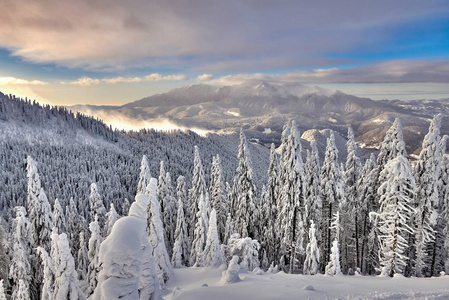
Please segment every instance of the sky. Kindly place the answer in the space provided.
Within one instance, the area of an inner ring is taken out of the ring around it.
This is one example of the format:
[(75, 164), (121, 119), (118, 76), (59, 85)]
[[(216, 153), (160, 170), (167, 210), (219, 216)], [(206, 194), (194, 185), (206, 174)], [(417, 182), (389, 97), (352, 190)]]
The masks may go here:
[(341, 0), (337, 1), (305, 0), (284, 1), (260, 0), (129, 0), (64, 0), (0, 0), (0, 91), (55, 105), (89, 104), (98, 105), (119, 105), (179, 87), (200, 83), (221, 85), (238, 84), (250, 79), (262, 79), (277, 82), (296, 82), (340, 90), (346, 93), (376, 99), (436, 99), (449, 97), (449, 1), (430, 0), (384, 1)]

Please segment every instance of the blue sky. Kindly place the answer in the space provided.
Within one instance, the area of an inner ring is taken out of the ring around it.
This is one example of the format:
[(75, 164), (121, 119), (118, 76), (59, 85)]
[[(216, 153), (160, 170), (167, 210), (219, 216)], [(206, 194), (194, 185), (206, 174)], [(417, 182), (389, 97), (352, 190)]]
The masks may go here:
[(245, 80), (261, 78), (276, 81), (297, 81), (307, 84), (336, 88), (348, 93), (376, 99), (390, 98), (411, 99), (449, 97), (449, 1), (354, 1), (298, 1), (238, 0), (146, 1), (90, 0), (68, 1), (44, 0), (30, 2), (23, 0), (2, 0), (0, 4), (0, 91), (26, 96), (51, 104), (70, 105), (77, 103), (96, 104), (121, 104), (178, 87), (197, 83), (224, 84), (238, 84)]

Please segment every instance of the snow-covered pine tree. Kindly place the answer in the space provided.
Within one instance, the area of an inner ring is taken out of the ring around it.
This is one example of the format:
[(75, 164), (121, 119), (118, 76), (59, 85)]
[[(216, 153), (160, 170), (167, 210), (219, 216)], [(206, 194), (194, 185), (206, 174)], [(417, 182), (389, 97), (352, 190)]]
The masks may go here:
[(362, 238), (359, 241), (359, 260), (357, 264), (360, 267), (362, 274), (374, 274), (375, 270), (378, 266), (378, 240), (374, 232), (378, 228), (373, 227), (369, 217), (369, 212), (377, 210), (378, 204), (373, 202), (375, 201), (375, 195), (374, 186), (376, 167), (376, 160), (374, 154), (371, 154), (370, 158), (366, 161), (361, 174), (358, 185), (359, 187), (359, 200), (358, 198), (360, 209), (360, 233)]
[(213, 159), (211, 171), (210, 190), (210, 196), (211, 208), (216, 210), (216, 212), (219, 240), (222, 241), (224, 237), (227, 214), (228, 210), (226, 201), (225, 188), (223, 180), (221, 162), (218, 153)]
[(225, 227), (225, 233), (223, 241), (224, 244), (227, 244), (229, 239), (234, 232), (233, 227), (233, 223), (231, 215), (231, 213), (228, 213), (228, 214)]
[(62, 232), (66, 233), (67, 231), (66, 219), (64, 214), (63, 209), (58, 199), (55, 199), (53, 211), (54, 219), (54, 225), (58, 230), (58, 232)]
[(347, 151), (348, 153), (346, 161), (344, 176), (345, 200), (341, 204), (341, 215), (343, 231), (343, 234), (341, 242), (341, 256), (343, 273), (347, 275), (350, 271), (354, 272), (359, 267), (357, 264), (359, 251), (358, 247), (360, 234), (359, 222), (360, 206), (358, 201), (359, 199), (359, 187), (358, 185), (362, 169), (360, 160), (356, 153), (357, 147), (355, 141), (353, 129), (349, 126), (348, 131)]
[(161, 272), (158, 274), (159, 280), (161, 287), (164, 287), (165, 283), (170, 277), (172, 273), (172, 270), (168, 253), (165, 246), (164, 237), (164, 232), (159, 203), (157, 193), (157, 188), (158, 184), (156, 178), (151, 178), (150, 182), (147, 187), (147, 194), (149, 197), (150, 201), (148, 206), (149, 210), (148, 216), (149, 218), (147, 232), (149, 232), (149, 240), (153, 250), (153, 255), (155, 259), (156, 264), (159, 268)]
[[(142, 261), (139, 282), (139, 291), (140, 299), (160, 299), (160, 290), (161, 286), (158, 274), (162, 274), (162, 271), (156, 263), (156, 261), (153, 255), (153, 248), (149, 240), (147, 232), (145, 228), (148, 228), (148, 208), (150, 204), (150, 197), (145, 194), (137, 194), (133, 203), (129, 211), (129, 216), (139, 218), (144, 228), (140, 229), (142, 256)], [(124, 252), (124, 256), (129, 255)], [(118, 227), (117, 232), (121, 231)]]
[[(209, 197), (207, 191), (205, 178), (204, 171), (200, 155), (198, 146), (195, 146), (194, 151), (194, 161), (192, 181), (191, 189), (189, 189), (189, 204), (188, 208), (189, 212), (188, 228), (189, 232), (189, 236), (192, 240), (194, 236), (195, 227), (197, 222), (197, 214), (199, 207), (200, 196), (203, 195), (205, 202)], [(205, 203), (205, 204), (207, 208), (207, 203)]]
[(233, 218), (234, 222), (237, 215), (238, 196), (239, 192), (238, 183), (238, 174), (233, 177), (232, 187), (230, 184), (228, 189), (227, 198), (227, 203), (229, 203), (229, 211), (231, 214), (232, 220)]
[(338, 241), (334, 239), (332, 246), (329, 261), (327, 265), (326, 264), (325, 274), (328, 275), (332, 276), (336, 275), (340, 275), (342, 274), (340, 264)]
[(100, 195), (98, 191), (98, 188), (96, 183), (92, 183), (90, 187), (91, 192), (90, 193), (89, 203), (90, 213), (89, 212), (90, 218), (90, 222), (94, 222), (95, 218), (95, 216), (97, 216), (99, 229), (100, 228), (101, 228), (100, 232), (103, 233), (104, 228), (106, 221), (106, 209)]
[(88, 258), (89, 262), (87, 276), (88, 283), (87, 292), (87, 297), (93, 294), (97, 285), (98, 281), (98, 273), (100, 270), (99, 257), (100, 245), (103, 240), (100, 230), (98, 219), (95, 215), (94, 217), (94, 221), (89, 224), (89, 227), (91, 234), (89, 241), (88, 250)]
[(183, 266), (187, 266), (189, 262), (190, 246), (190, 241), (188, 235), (186, 221), (184, 215), (184, 205), (182, 195), (178, 199), (178, 208), (177, 215), (176, 228), (174, 236), (175, 237), (175, 241), (171, 263), (174, 268), (179, 268)]
[(272, 262), (276, 260), (278, 248), (277, 245), (279, 244), (278, 239), (279, 238), (276, 232), (276, 223), (278, 216), (277, 207), (278, 209), (279, 185), (279, 168), (278, 155), (276, 154), (274, 142), (273, 144), (272, 142), (270, 150), (270, 161), (268, 169), (268, 180), (266, 190), (266, 194), (262, 208), (264, 217), (260, 228), (265, 227), (264, 248), (268, 261)]
[[(148, 159), (146, 155), (143, 155), (141, 163), (139, 179), (137, 191), (138, 194), (145, 194), (147, 185), (148, 185), (151, 178), (150, 165), (149, 167)], [(123, 215), (125, 215), (129, 212), (127, 210), (126, 212), (122, 212)]]
[(79, 234), (79, 244), (80, 246), (77, 255), (77, 263), (76, 261), (77, 269), (77, 277), (80, 287), (84, 294), (86, 292), (88, 280), (87, 273), (89, 262), (88, 255), (88, 251), (87, 249), (84, 234), (86, 233), (82, 230)]
[(322, 224), (323, 232), (323, 251), (321, 261), (324, 267), (331, 257), (330, 253), (331, 249), (331, 241), (334, 239), (331, 233), (331, 228), (332, 218), (344, 198), (344, 188), (338, 161), (338, 149), (336, 149), (334, 132), (330, 131), (330, 136), (327, 140), (327, 144), (324, 162), (321, 172), (321, 191), (323, 207), (322, 217), (323, 216)]
[(209, 225), (206, 239), (206, 243), (203, 254), (202, 253), (203, 259), (203, 266), (208, 267), (218, 267), (225, 262), (220, 249), (220, 245), (219, 241), (217, 225), (217, 218), (215, 209), (212, 209), (209, 220)]
[(316, 237), (316, 233), (314, 221), (312, 219), (311, 222), (309, 232), (309, 241), (306, 248), (306, 256), (304, 264), (303, 273), (303, 274), (308, 275), (314, 275), (318, 273), (319, 261), (320, 257), (320, 253)]
[(166, 243), (167, 249), (171, 249), (168, 251), (170, 258), (171, 256), (175, 240), (174, 234), (176, 227), (177, 203), (175, 191), (171, 180), (171, 176), (169, 172), (166, 173), (166, 178), (167, 196), (164, 210), (164, 214), (165, 226), (164, 224), (165, 235), (167, 239), (168, 244)]
[(32, 245), (33, 245), (33, 225), (27, 217), (25, 207), (15, 207), (16, 217), (14, 220), (13, 229), (13, 253), (9, 273), (9, 277), (12, 282), (12, 294), (11, 299), (15, 300), (18, 299), (30, 299), (30, 284), (33, 279), (34, 281), (30, 261), (34, 257)]
[[(8, 275), (10, 263), (10, 255), (11, 251), (10, 246), (11, 246), (10, 239), (10, 235), (5, 232), (4, 227), (4, 221), (3, 217), (0, 216), (0, 258), (1, 256), (0, 263), (0, 278), (8, 278)], [(9, 287), (8, 282), (4, 282), (5, 285), (4, 288), (8, 288)]]
[(311, 152), (307, 151), (307, 160), (306, 160), (304, 173), (305, 179), (305, 215), (306, 229), (309, 230), (312, 220), (316, 226), (316, 235), (318, 240), (321, 240), (321, 233), (320, 226), (322, 219), (322, 203), (320, 187), (321, 183), (321, 170), (319, 156), (316, 141), (312, 140), (310, 143), (311, 148)]
[(408, 259), (406, 252), (408, 247), (409, 235), (413, 233), (413, 229), (409, 225), (410, 216), (415, 212), (411, 206), (413, 200), (415, 187), (415, 182), (409, 161), (400, 153), (397, 158), (390, 161), (386, 164), (380, 175), (381, 185), (378, 192), (381, 196), (379, 204), (379, 212), (377, 218), (377, 224), (379, 233), (380, 255), (379, 259), (382, 270), (382, 274), (392, 276), (397, 273), (403, 274)]
[(82, 226), (81, 221), (81, 216), (79, 216), (75, 201), (71, 198), (68, 206), (66, 206), (65, 216), (66, 224), (67, 231), (66, 232), (70, 242), (72, 253), (72, 255), (76, 255), (80, 247), (79, 240), (79, 234)]
[(208, 229), (208, 224), (207, 215), (205, 211), (205, 205), (204, 196), (201, 194), (199, 202), (199, 209), (197, 213), (197, 218), (196, 216), (197, 222), (195, 228), (190, 256), (190, 265), (192, 266), (199, 267), (203, 266), (204, 259), (203, 256), (204, 249), (206, 242), (206, 236)]
[(240, 142), (238, 155), (239, 163), (237, 170), (238, 182), (238, 189), (237, 208), (235, 220), (234, 219), (236, 225), (234, 229), (241, 234), (243, 238), (248, 236), (257, 239), (258, 237), (258, 232), (259, 210), (257, 206), (257, 199), (256, 188), (253, 181), (253, 174), (248, 144), (247, 145), (247, 140), (242, 127), (240, 133)]
[[(185, 176), (179, 175), (177, 179), (176, 193), (178, 204), (180, 200), (181, 201), (183, 205), (184, 216), (186, 221), (187, 229), (188, 230), (189, 226), (188, 222), (190, 218), (189, 217), (189, 205), (187, 193)], [(188, 235), (188, 231), (187, 232)]]
[(414, 171), (416, 186), (415, 202), (416, 212), (414, 220), (416, 222), (415, 237), (415, 249), (416, 253), (415, 268), (415, 276), (419, 277), (426, 276), (430, 276), (430, 268), (432, 257), (428, 255), (426, 246), (435, 242), (434, 226), (437, 220), (437, 210), (439, 202), (438, 191), (438, 180), (441, 166), (440, 135), (440, 130), (442, 118), (442, 113), (435, 116), (430, 124), (429, 131), (423, 141), (422, 149), (418, 159), (414, 166)]
[(65, 233), (60, 234), (60, 235), (53, 233), (51, 237), (57, 244), (57, 252), (53, 251), (51, 252), (57, 254), (52, 259), (54, 263), (55, 271), (54, 294), (55, 299), (85, 299), (85, 296), (78, 286), (77, 274), (73, 257), (71, 253), (67, 237)]
[(111, 231), (113, 226), (118, 219), (119, 217), (116, 211), (113, 203), (111, 203), (109, 212), (106, 214), (107, 222), (106, 220), (105, 228), (106, 236), (108, 236)]
[[(53, 214), (46, 195), (41, 185), (36, 162), (28, 155), (27, 162), (28, 194), (28, 208), (29, 218), (33, 225), (33, 231), (34, 243), (33, 248), (40, 246), (44, 248), (47, 252), (50, 251), (50, 241), (51, 229), (53, 226)], [(38, 269), (38, 265), (33, 267)]]
[(55, 275), (56, 271), (53, 259), (49, 255), (45, 250), (45, 249), (41, 247), (37, 247), (37, 253), (41, 258), (43, 266), (43, 276), (41, 296), (41, 300), (51, 300), (55, 298), (54, 293)]

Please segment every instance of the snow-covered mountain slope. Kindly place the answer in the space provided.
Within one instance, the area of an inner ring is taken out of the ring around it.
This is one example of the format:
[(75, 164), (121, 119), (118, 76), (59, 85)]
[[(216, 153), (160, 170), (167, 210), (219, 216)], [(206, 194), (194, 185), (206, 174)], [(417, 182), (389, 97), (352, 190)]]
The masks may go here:
[[(238, 135), (219, 136), (213, 133), (204, 138), (193, 132), (180, 130), (166, 132), (151, 130), (143, 130), (131, 132), (122, 132), (114, 130), (99, 120), (78, 114), (74, 115), (64, 108), (44, 106), (8, 97), (0, 93), (0, 170), (0, 208), (13, 200), (17, 205), (23, 205), (26, 195), (26, 158), (29, 154), (36, 160), (43, 185), (51, 203), (58, 196), (64, 208), (71, 197), (88, 201), (90, 183), (97, 182), (103, 196), (120, 208), (124, 198), (133, 199), (136, 193), (141, 158), (144, 154), (148, 156), (152, 175), (158, 178), (160, 161), (165, 161), (166, 172), (170, 172), (174, 185), (179, 174), (185, 176), (187, 184), (190, 185), (194, 158), (194, 145), (199, 146), (207, 182), (211, 168), (212, 156), (219, 154), (222, 162), (224, 179), (232, 184), (238, 162), (237, 157), (239, 141)], [(269, 150), (257, 144), (249, 144), (253, 163), (255, 181), (260, 188), (266, 179), (269, 155)]]
[[(249, 81), (239, 85), (221, 87), (201, 84), (175, 89), (167, 93), (152, 96), (118, 107), (74, 106), (73, 109), (98, 116), (109, 122), (116, 120), (131, 120), (135, 122), (169, 122), (183, 128), (200, 128), (211, 131), (235, 132), (242, 126), (248, 133), (249, 138), (253, 138), (262, 144), (279, 143), (283, 125), (290, 119), (295, 119), (302, 132), (311, 129), (333, 129), (345, 137), (347, 125), (354, 127), (357, 143), (370, 148), (377, 148), (385, 132), (392, 123), (395, 117), (401, 117), (404, 127), (404, 135), (409, 154), (418, 151), (423, 137), (428, 128), (429, 119), (433, 117), (432, 110), (415, 110), (413, 106), (406, 106), (401, 102), (375, 101), (346, 94), (338, 91), (306, 86), (296, 83), (279, 84), (262, 81)], [(449, 134), (449, 123), (443, 122), (442, 134)]]

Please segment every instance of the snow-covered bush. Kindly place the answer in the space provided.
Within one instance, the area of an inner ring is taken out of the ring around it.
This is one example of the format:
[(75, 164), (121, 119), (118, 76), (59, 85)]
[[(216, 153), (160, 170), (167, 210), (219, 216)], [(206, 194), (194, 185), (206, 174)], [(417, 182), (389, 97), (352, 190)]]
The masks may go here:
[(260, 246), (259, 242), (248, 237), (244, 238), (240, 238), (240, 234), (236, 233), (230, 236), (230, 238), (226, 247), (225, 255), (227, 260), (231, 260), (235, 256), (239, 256), (239, 262), (241, 267), (251, 272), (255, 268), (261, 266), (258, 258)]

